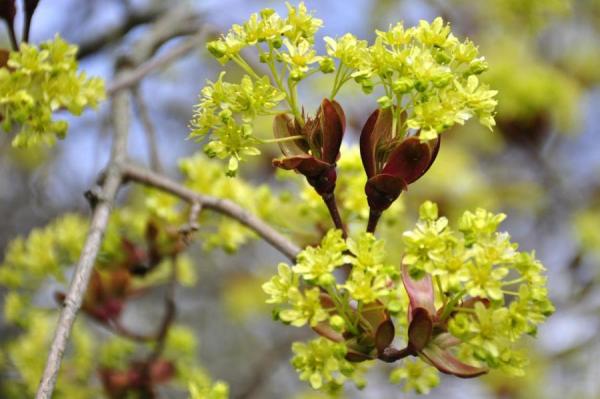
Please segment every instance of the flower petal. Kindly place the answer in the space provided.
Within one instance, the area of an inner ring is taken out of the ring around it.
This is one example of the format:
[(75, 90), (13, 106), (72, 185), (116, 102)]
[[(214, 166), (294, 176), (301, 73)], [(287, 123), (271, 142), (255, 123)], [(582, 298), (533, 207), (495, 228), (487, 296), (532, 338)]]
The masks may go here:
[(400, 177), (405, 181), (407, 185), (415, 181), (422, 176), (431, 164), (432, 155), (430, 146), (426, 143), (421, 142), (419, 138), (414, 136), (405, 139), (390, 154), (387, 162), (382, 171), (383, 174), (389, 174)]
[(332, 341), (337, 342), (344, 342), (344, 339), (343, 335), (336, 331), (327, 323), (322, 322), (311, 328), (316, 332), (316, 333)]
[(338, 103), (336, 107), (332, 102), (327, 99), (323, 99), (321, 106), (321, 116), (320, 120), (323, 139), (322, 160), (333, 165), (337, 160), (344, 133), (345, 123), (343, 111), (339, 112), (341, 108)]
[[(275, 139), (283, 139), (298, 134), (295, 132), (293, 119), (287, 114), (283, 113), (276, 115), (273, 121), (273, 131)], [(304, 139), (295, 140), (279, 141), (278, 144), (283, 154), (287, 157), (297, 155), (308, 154), (308, 145)]]
[(388, 319), (379, 325), (376, 331), (375, 336), (375, 344), (378, 353), (380, 353), (391, 344), (395, 336), (395, 327), (392, 321)]
[(368, 178), (374, 177), (377, 172), (377, 150), (384, 140), (386, 141), (391, 138), (391, 131), (393, 123), (393, 117), (391, 108), (380, 110), (375, 110), (369, 117), (362, 130), (360, 138), (360, 148), (363, 165)]
[(417, 308), (422, 308), (426, 310), (432, 318), (436, 313), (434, 301), (434, 291), (431, 277), (428, 273), (422, 278), (418, 280), (413, 279), (410, 275), (408, 270), (408, 266), (403, 264), (401, 267), (402, 269), (402, 279), (408, 295), (410, 303), (409, 304), (409, 323), (412, 319), (413, 313)]
[(471, 378), (479, 376), (488, 372), (488, 368), (479, 367), (475, 367), (462, 362), (458, 359), (448, 350), (444, 350), (434, 344), (428, 344), (420, 353), (427, 361), (443, 373), (457, 376), (463, 378)]
[(420, 307), (412, 310), (412, 319), (409, 325), (408, 332), (408, 347), (413, 354), (420, 352), (430, 342), (433, 329), (433, 322), (431, 314), (425, 309)]
[(273, 160), (273, 166), (288, 170), (294, 170), (308, 177), (313, 177), (325, 172), (327, 169), (331, 168), (331, 165), (317, 159), (310, 155), (306, 154), (278, 159)]

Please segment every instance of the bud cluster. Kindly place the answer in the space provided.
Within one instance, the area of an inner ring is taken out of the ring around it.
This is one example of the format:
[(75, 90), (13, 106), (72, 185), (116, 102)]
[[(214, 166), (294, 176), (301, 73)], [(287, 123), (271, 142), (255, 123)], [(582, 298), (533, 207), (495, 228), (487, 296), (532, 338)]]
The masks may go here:
[(4, 64), (0, 61), (0, 121), (3, 131), (10, 132), (18, 127), (18, 131), (11, 144), (17, 147), (26, 147), (42, 143), (50, 145), (55, 143), (56, 139), (65, 137), (68, 127), (67, 120), (53, 120), (53, 112), (63, 109), (75, 115), (79, 115), (88, 107), (96, 108), (99, 102), (105, 98), (104, 83), (100, 78), (88, 78), (84, 72), (79, 72), (76, 56), (77, 47), (66, 43), (57, 35), (54, 39), (43, 43), (38, 46), (22, 43), (19, 51), (10, 52)]

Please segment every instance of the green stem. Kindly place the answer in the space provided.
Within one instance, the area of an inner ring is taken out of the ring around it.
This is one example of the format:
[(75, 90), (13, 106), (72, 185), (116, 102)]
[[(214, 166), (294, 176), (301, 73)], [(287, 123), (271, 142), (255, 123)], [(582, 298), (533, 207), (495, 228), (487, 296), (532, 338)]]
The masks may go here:
[(345, 302), (341, 302), (339, 297), (335, 291), (334, 286), (328, 286), (324, 288), (334, 302), (338, 311), (339, 315), (343, 318), (348, 328), (349, 332), (355, 335), (358, 334), (358, 328), (354, 324), (349, 318), (346, 311), (346, 307), (344, 306)]
[(475, 314), (475, 310), (470, 308), (457, 307), (452, 311), (458, 312), (462, 312), (471, 314)]
[(526, 279), (523, 277), (519, 277), (521, 278), (518, 278), (508, 281), (502, 283), (503, 286), (516, 284), (524, 281)]
[(292, 141), (302, 139), (306, 138), (305, 137), (301, 135), (293, 135), (295, 136), (291, 136), (282, 138), (264, 139), (260, 141), (263, 141), (261, 142), (266, 144), (269, 143), (277, 143), (281, 142)]
[(232, 56), (232, 60), (239, 66), (247, 73), (254, 78), (258, 80), (260, 79), (260, 77), (250, 66), (241, 56), (237, 55), (233, 57)]
[(447, 298), (443, 291), (442, 286), (441, 280), (440, 276), (435, 276), (436, 285), (439, 292), (440, 297), (441, 297), (443, 302), (443, 306), (445, 306), (447, 303)]
[(336, 228), (342, 231), (342, 235), (345, 240), (348, 237), (346, 228), (341, 218), (336, 202), (334, 193), (322, 195), (322, 198), (328, 209), (328, 210)]
[(296, 86), (293, 81), (290, 77), (288, 77), (287, 82), (289, 89), (289, 93), (290, 93), (289, 97), (290, 101), (288, 101), (295, 117), (300, 122), (302, 126), (304, 125), (304, 121), (301, 114), (300, 114), (297, 103), (297, 97)]
[(463, 290), (459, 292), (444, 306), (444, 310), (440, 318), (440, 321), (445, 321), (451, 314), (455, 309), (457, 304), (460, 300), (466, 293), (466, 290)]
[(397, 121), (398, 119), (396, 126), (396, 131), (394, 132), (394, 136), (399, 136), (400, 131), (402, 127), (400, 119), (402, 114), (402, 108), (401, 103), (402, 97), (398, 98), (397, 97), (396, 113)]
[(335, 79), (334, 77), (334, 82), (330, 98), (331, 99), (333, 100), (339, 89), (338, 88), (338, 83), (341, 71), (343, 67), (343, 63), (341, 61), (336, 72)]

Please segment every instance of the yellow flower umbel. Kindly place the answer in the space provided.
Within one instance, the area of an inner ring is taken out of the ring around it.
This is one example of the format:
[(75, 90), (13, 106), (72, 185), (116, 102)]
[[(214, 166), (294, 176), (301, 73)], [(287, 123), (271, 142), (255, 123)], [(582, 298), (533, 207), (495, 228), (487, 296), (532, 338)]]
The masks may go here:
[(37, 46), (21, 43), (20, 50), (11, 52), (6, 65), (0, 65), (0, 118), (2, 129), (8, 132), (18, 129), (17, 133), (12, 142), (13, 146), (25, 147), (43, 143), (50, 145), (54, 144), (57, 138), (65, 138), (69, 124), (63, 120), (53, 120), (54, 111), (65, 109), (72, 114), (80, 115), (86, 107), (95, 108), (105, 96), (104, 83), (100, 78), (88, 78), (84, 72), (79, 72), (76, 57), (77, 47), (66, 43), (57, 35), (54, 39)]
[[(268, 303), (275, 305), (275, 316), (284, 323), (299, 327), (309, 324), (321, 338), (305, 344), (295, 343), (293, 349), (296, 355), (292, 361), (302, 380), (308, 380), (314, 388), (327, 389), (340, 385), (349, 377), (354, 379), (360, 370), (372, 364), (368, 360), (379, 360), (392, 363), (411, 356), (417, 359), (413, 362), (405, 362), (390, 375), (392, 382), (405, 382), (405, 389), (425, 393), (438, 383), (440, 372), (463, 378), (472, 378), (486, 373), (490, 369), (499, 369), (513, 375), (522, 373), (526, 360), (516, 347), (523, 335), (534, 335), (537, 327), (553, 312), (553, 306), (548, 299), (543, 266), (531, 254), (518, 252), (507, 233), (496, 232), (505, 215), (496, 215), (480, 209), (474, 212), (465, 212), (459, 222), (457, 231), (453, 230), (446, 219), (438, 217), (437, 206), (429, 201), (420, 207), (420, 219), (415, 228), (404, 233), (403, 248), (395, 248), (405, 254), (401, 266), (388, 263), (384, 243), (369, 233), (361, 233), (354, 239), (343, 239), (339, 230), (329, 231), (318, 247), (309, 247), (298, 255), (296, 266), (279, 265), (279, 274), (263, 285), (263, 289), (269, 296)], [(342, 267), (351, 268), (345, 279), (340, 278)], [(405, 348), (394, 348), (393, 341), (404, 342)]]

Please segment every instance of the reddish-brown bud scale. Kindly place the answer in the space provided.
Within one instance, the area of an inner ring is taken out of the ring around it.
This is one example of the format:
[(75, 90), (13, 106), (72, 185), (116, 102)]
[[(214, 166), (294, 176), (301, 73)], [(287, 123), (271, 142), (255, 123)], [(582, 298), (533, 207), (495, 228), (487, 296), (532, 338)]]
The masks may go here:
[(391, 109), (375, 110), (369, 117), (362, 130), (360, 140), (361, 157), (368, 180), (365, 187), (365, 191), (371, 212), (379, 214), (388, 208), (409, 185), (420, 178), (430, 167), (437, 156), (439, 149), (440, 141), (439, 136), (435, 141), (427, 142), (422, 142), (418, 136), (407, 137), (399, 141), (394, 138), (392, 133), (393, 117)]
[(337, 102), (324, 99), (316, 114), (315, 119), (308, 119), (303, 126), (297, 121), (288, 115), (284, 114), (277, 115), (274, 119), (273, 128), (275, 138), (282, 139), (295, 136), (302, 136), (298, 139), (278, 142), (285, 158), (273, 160), (273, 166), (288, 170), (293, 170), (305, 176), (307, 180), (321, 196), (328, 195), (334, 192), (337, 176), (335, 170), (335, 164), (338, 158), (345, 128), (345, 116), (342, 108)]

